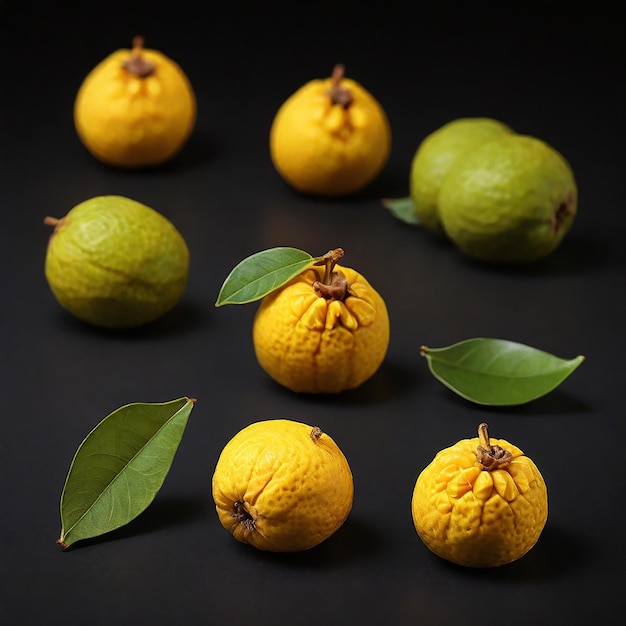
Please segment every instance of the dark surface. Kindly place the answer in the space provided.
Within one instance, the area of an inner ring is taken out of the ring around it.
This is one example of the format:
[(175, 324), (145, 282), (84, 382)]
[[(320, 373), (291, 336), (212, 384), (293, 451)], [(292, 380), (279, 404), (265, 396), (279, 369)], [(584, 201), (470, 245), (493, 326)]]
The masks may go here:
[[(290, 9), (262, 8), (266, 3), (229, 3), (229, 8), (182, 1), (163, 7), (133, 2), (17, 2), (0, 2), (2, 268), (2, 558), (1, 612), (3, 624), (352, 624), (601, 623), (614, 623), (625, 607), (622, 585), (624, 562), (623, 486), (625, 265), (623, 36), (616, 2), (488, 2), (287, 4)], [(544, 261), (515, 271), (481, 266), (466, 260), (448, 244), (397, 221), (380, 205), (379, 198), (407, 195), (409, 162), (421, 138), (452, 118), (487, 115), (549, 142), (571, 161), (580, 189), (579, 215), (561, 249)], [(359, 390), (334, 397), (300, 397), (278, 387), (258, 368), (252, 348), (251, 324), (256, 305), (215, 309), (213, 304), (226, 273), (246, 255), (276, 245), (292, 245), (318, 255), (337, 245), (346, 249), (345, 264), (360, 270), (387, 300), (393, 327), (388, 356), (379, 373)], [(193, 256), (189, 287), (179, 307), (153, 326), (127, 333), (100, 332), (75, 321), (56, 304), (45, 281), (43, 265), (49, 229), (41, 223), (45, 215), (60, 216), (81, 200), (107, 193), (126, 195), (150, 205), (171, 219), (185, 236)], [(268, 555), (236, 542), (219, 525), (209, 490), (217, 455), (231, 436), (251, 421), (284, 416), (320, 426), (340, 444), (352, 467), (356, 489), (353, 512), (339, 532), (315, 550), (295, 555)], [(414, 480), (438, 449), (470, 436), (484, 419), (492, 435), (514, 442), (538, 463), (549, 487), (550, 517), (538, 545), (522, 560), (493, 572), (460, 569), (428, 553), (414, 531), (409, 507)], [(170, 473), (151, 508), (123, 529), (65, 552), (55, 544), (60, 528), (58, 503), (70, 460), (83, 437), (107, 414), (130, 401), (166, 401), (184, 394), (198, 399)], [(182, 65), (197, 91), (199, 115), (194, 137), (176, 160), (154, 171), (124, 173), (98, 164), (80, 145), (72, 125), (72, 104), (80, 81), (95, 64), (138, 34)], [(268, 130), (279, 104), (306, 80), (327, 75), (337, 61), (379, 99), (389, 115), (395, 139), (388, 167), (372, 186), (351, 200), (325, 201), (298, 196), (281, 181), (269, 162)], [(555, 392), (522, 408), (484, 409), (459, 399), (430, 376), (419, 345), (442, 346), (477, 335), (517, 340), (565, 357), (586, 354), (586, 362)]]

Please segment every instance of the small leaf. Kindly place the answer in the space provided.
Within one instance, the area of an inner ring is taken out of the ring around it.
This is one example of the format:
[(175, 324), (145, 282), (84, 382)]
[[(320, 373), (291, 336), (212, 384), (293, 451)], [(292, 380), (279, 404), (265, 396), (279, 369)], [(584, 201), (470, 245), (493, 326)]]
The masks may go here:
[(532, 347), (506, 340), (486, 338), (472, 338), (447, 347), (437, 348), (421, 347), (421, 354), (426, 357), (430, 370), (435, 377), (457, 394), (475, 403), (487, 405), (520, 405), (545, 395), (554, 389), (578, 367), (584, 359), (582, 355), (570, 360), (563, 359)]
[(58, 544), (66, 548), (77, 541), (98, 536), (125, 525), (141, 513), (150, 505), (167, 476), (180, 442), (195, 400), (184, 397), (165, 403), (134, 403), (121, 407), (102, 420), (80, 444), (72, 461), (62, 493), (60, 507), (62, 529)]
[(224, 281), (215, 304), (216, 307), (228, 304), (246, 304), (260, 299), (269, 293), (280, 287), (312, 265), (316, 260), (308, 253), (298, 249), (287, 247), (276, 247), (253, 254), (236, 265)]
[(391, 199), (383, 199), (382, 203), (392, 214), (396, 218), (409, 224), (416, 225), (421, 224), (421, 221), (415, 212), (412, 197), (408, 197)]

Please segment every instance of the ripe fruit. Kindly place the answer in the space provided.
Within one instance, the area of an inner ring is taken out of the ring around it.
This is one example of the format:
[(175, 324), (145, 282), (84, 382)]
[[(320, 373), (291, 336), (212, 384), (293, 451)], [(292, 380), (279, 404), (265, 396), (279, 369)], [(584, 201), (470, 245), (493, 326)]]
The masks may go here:
[(159, 51), (143, 48), (143, 38), (135, 37), (133, 50), (123, 49), (114, 52), (95, 67), (84, 80), (78, 91), (74, 107), (74, 122), (80, 139), (93, 156), (110, 165), (132, 168), (157, 165), (171, 159), (185, 144), (193, 129), (196, 117), (196, 102), (194, 93), (188, 78), (177, 64)]
[(219, 457), (212, 480), (212, 492), (220, 522), (239, 541), (267, 551), (282, 552), (302, 551), (314, 547), (329, 537), (341, 526), (348, 516), (352, 506), (354, 488), (352, 476), (347, 460), (333, 439), (316, 427), (285, 419), (276, 419), (253, 423), (240, 431), (226, 444)]
[(522, 557), (536, 544), (546, 523), (548, 510), (546, 485), (541, 474), (531, 459), (515, 446), (504, 440), (489, 439), (487, 424), (479, 425), (479, 437), (460, 441), (454, 445), (439, 452), (419, 476), (416, 482), (411, 503), (413, 520), (417, 532), (427, 547), (438, 556), (460, 565), (470, 567), (496, 567), (512, 562)]
[(59, 303), (76, 317), (94, 325), (111, 328), (120, 328), (138, 326), (159, 318), (177, 303), (186, 286), (189, 268), (189, 252), (183, 237), (167, 219), (152, 209), (131, 199), (119, 196), (98, 196), (80, 203), (61, 219), (46, 218), (45, 222), (55, 227), (49, 241), (45, 261), (45, 274), (51, 289)]
[(446, 234), (462, 252), (477, 259), (497, 263), (526, 263), (544, 257), (556, 249), (570, 228), (577, 210), (577, 186), (571, 169), (564, 157), (546, 143), (536, 138), (524, 135), (509, 134), (501, 136), (484, 144), (457, 161), (443, 180), (439, 196), (439, 215)]
[(382, 363), (388, 347), (390, 331), (388, 312), (384, 301), (361, 274), (350, 268), (335, 265), (344, 250), (337, 249), (325, 255), (325, 269), (310, 268), (280, 288), (264, 297), (255, 316), (253, 326), (253, 342), (257, 358), (262, 368), (277, 382), (295, 392), (319, 393), (334, 393), (359, 386), (373, 375)]
[(502, 122), (489, 118), (477, 117), (475, 118), (462, 118), (451, 121), (429, 135), (421, 142), (412, 160), (410, 178), (410, 195), (413, 202), (413, 208), (421, 224), (434, 231), (441, 231), (438, 204), (438, 197), (443, 179), (453, 165), (460, 159), (484, 143), (501, 135), (514, 133), (509, 127)]
[(301, 192), (323, 196), (342, 196), (356, 192), (372, 181), (382, 170), (388, 159), (391, 146), (391, 132), (386, 114), (376, 99), (358, 83), (344, 76), (344, 66), (336, 65), (331, 78), (312, 80), (295, 92), (279, 109), (273, 121), (270, 133), (270, 152), (273, 163), (279, 173), (288, 183)]

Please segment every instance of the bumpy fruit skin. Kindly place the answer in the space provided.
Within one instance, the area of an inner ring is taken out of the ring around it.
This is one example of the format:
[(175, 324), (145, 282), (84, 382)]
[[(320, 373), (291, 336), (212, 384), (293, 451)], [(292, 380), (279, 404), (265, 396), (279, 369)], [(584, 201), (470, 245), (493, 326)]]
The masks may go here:
[(525, 135), (505, 135), (484, 144), (455, 164), (444, 179), (439, 196), (439, 213), (444, 230), (459, 250), (471, 257), (484, 261), (503, 264), (519, 264), (531, 262), (546, 256), (557, 248), (570, 228), (577, 211), (577, 187), (571, 167), (562, 155), (542, 140)]
[(438, 198), (443, 179), (454, 164), (482, 144), (503, 134), (510, 134), (514, 132), (509, 126), (497, 120), (483, 117), (459, 118), (448, 123), (431, 133), (420, 143), (411, 163), (410, 182), (410, 195), (413, 201), (414, 211), (423, 225), (432, 230), (438, 232), (442, 231), (439, 217)]
[(477, 463), (476, 450), (480, 442), (478, 438), (463, 440), (439, 452), (417, 478), (412, 499), (412, 517), (418, 534), (428, 548), (440, 557), (462, 566), (481, 568), (501, 566), (519, 559), (536, 544), (545, 525), (548, 512), (547, 489), (543, 478), (533, 461), (518, 448), (505, 440), (492, 439), (491, 443), (511, 452), (512, 460), (506, 468), (489, 471)]
[(376, 178), (387, 162), (391, 147), (391, 129), (386, 115), (380, 103), (364, 88), (353, 79), (343, 78), (340, 84), (351, 94), (352, 100), (348, 106), (334, 102), (330, 95), (334, 83), (330, 78), (312, 80), (289, 97), (279, 109), (273, 121), (270, 132), (270, 151), (272, 162), (279, 173), (292, 187), (301, 192), (319, 196), (343, 196), (357, 192)]
[(141, 49), (141, 55), (146, 61), (154, 65), (154, 72), (147, 76), (138, 76), (123, 66), (134, 52), (128, 49), (122, 49), (113, 53), (97, 65), (87, 76), (79, 88), (74, 106), (74, 119), (77, 132), (82, 142), (92, 155), (103, 162), (114, 166), (133, 168), (154, 166), (170, 160), (185, 144), (194, 128), (196, 117), (196, 99), (190, 82), (178, 64), (157, 50)]
[(212, 479), (212, 493), (220, 522), (238, 541), (249, 544), (261, 550), (279, 552), (292, 552), (310, 549), (331, 536), (346, 521), (352, 507), (354, 488), (352, 474), (347, 460), (332, 438), (319, 430), (302, 423), (284, 419), (276, 419), (253, 423), (240, 431), (227, 443), (220, 455)]
[(189, 271), (189, 252), (183, 237), (165, 217), (143, 204), (122, 196), (99, 196), (80, 203), (59, 220), (49, 241), (45, 262), (45, 274), (51, 289), (61, 306), (80, 319), (97, 326), (109, 328), (124, 328), (142, 325), (161, 317), (177, 303), (185, 289)]
[(296, 392), (315, 393), (334, 393), (358, 387), (375, 373), (384, 359), (388, 346), (390, 334), (389, 316), (384, 300), (365, 278), (353, 269), (336, 265), (335, 270), (343, 274), (350, 285), (350, 294), (343, 300), (327, 299), (315, 291), (313, 283), (322, 280), (322, 272), (316, 268), (309, 269), (278, 290), (267, 295), (262, 301), (255, 316), (253, 326), (253, 342), (257, 358), (262, 368), (278, 383)]

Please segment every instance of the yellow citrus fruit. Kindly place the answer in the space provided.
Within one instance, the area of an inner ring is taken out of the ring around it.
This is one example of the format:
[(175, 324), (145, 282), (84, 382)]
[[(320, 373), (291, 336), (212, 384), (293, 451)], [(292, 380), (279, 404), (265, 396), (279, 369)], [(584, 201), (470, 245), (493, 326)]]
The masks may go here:
[(343, 255), (343, 250), (337, 248), (324, 256), (325, 268), (312, 267), (296, 277), (284, 286), (264, 297), (256, 313), (253, 324), (253, 342), (257, 358), (262, 368), (277, 382), (295, 392), (318, 393), (334, 393), (358, 387), (376, 372), (384, 359), (388, 346), (390, 334), (389, 316), (384, 300), (362, 275), (350, 268), (336, 265), (336, 261)]
[(133, 50), (123, 49), (114, 52), (96, 66), (87, 76), (79, 88), (74, 105), (74, 123), (80, 139), (93, 156), (110, 165), (131, 168), (157, 165), (171, 159), (184, 145), (192, 132), (196, 118), (196, 100), (191, 84), (179, 65), (157, 50), (143, 48), (143, 38), (136, 37)]
[(278, 110), (270, 130), (270, 152), (273, 163), (280, 175), (298, 191), (321, 196), (344, 196), (360, 190), (379, 174), (387, 162), (391, 147), (391, 131), (387, 117), (380, 103), (356, 81), (344, 77), (344, 67), (337, 64), (331, 78), (312, 80), (293, 93)]
[(189, 251), (182, 236), (169, 220), (154, 210), (134, 200), (120, 196), (98, 196), (80, 203), (59, 219), (47, 217), (45, 222), (55, 227), (47, 247), (45, 262), (45, 274), (51, 290), (61, 306), (80, 319), (96, 326), (111, 328), (127, 328), (141, 325), (157, 319), (175, 306), (186, 287), (189, 269)]
[(534, 462), (517, 447), (504, 440), (489, 439), (487, 425), (483, 423), (479, 427), (479, 437), (460, 441), (454, 445), (439, 452), (417, 479), (412, 498), (412, 516), (417, 532), (427, 547), (437, 555), (459, 565), (480, 568), (501, 566), (519, 559), (536, 544), (545, 525), (548, 513), (547, 490), (544, 480)]
[(212, 493), (220, 522), (238, 540), (262, 550), (278, 552), (294, 552), (312, 548), (331, 536), (345, 521), (351, 510), (354, 490), (352, 474), (347, 460), (333, 439), (317, 427), (286, 419), (274, 419), (254, 423), (241, 430), (226, 444), (219, 457), (212, 480)]

